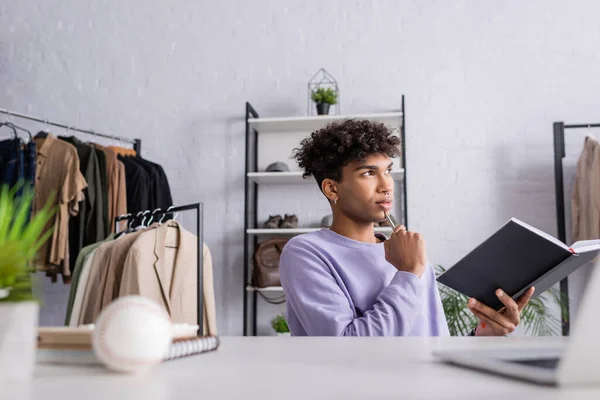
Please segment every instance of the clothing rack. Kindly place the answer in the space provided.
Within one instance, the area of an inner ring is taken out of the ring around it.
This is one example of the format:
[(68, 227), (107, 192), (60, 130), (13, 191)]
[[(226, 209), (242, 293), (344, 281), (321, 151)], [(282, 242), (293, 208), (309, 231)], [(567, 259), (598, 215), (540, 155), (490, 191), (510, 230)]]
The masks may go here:
[[(174, 207), (170, 207), (164, 211), (165, 214), (169, 213), (170, 214), (182, 211), (195, 210), (196, 212), (196, 226), (197, 248), (197, 310), (198, 332), (198, 336), (204, 335), (203, 328), (203, 309), (204, 305), (203, 292), (203, 251), (202, 247), (204, 242), (203, 239), (203, 203), (196, 203)], [(115, 217), (115, 231), (117, 231), (118, 222), (121, 221), (137, 217), (130, 214)], [(159, 209), (153, 211), (147, 210), (141, 213), (143, 214), (149, 211), (151, 215), (158, 211), (163, 211)]]
[(66, 129), (71, 131), (75, 131), (96, 136), (133, 144), (133, 147), (137, 154), (141, 154), (141, 139), (134, 139), (115, 136), (97, 132), (89, 129), (85, 129), (79, 128), (61, 123), (55, 122), (50, 121), (46, 119), (24, 114), (0, 108), (0, 113), (10, 116), (18, 117), (19, 118), (42, 123), (49, 125)]
[[(580, 124), (575, 124), (565, 125), (564, 122), (556, 122), (553, 124), (554, 144), (555, 189), (556, 201), (556, 209), (558, 233), (558, 237), (563, 243), (566, 242), (566, 228), (565, 215), (564, 192), (563, 166), (562, 159), (566, 156), (565, 147), (565, 129), (600, 128), (600, 123)], [(560, 283), (561, 299), (564, 305), (569, 298), (568, 283), (568, 278), (564, 278)], [(564, 336), (568, 336), (570, 331), (569, 311), (567, 308), (566, 315), (562, 317), (562, 332)]]

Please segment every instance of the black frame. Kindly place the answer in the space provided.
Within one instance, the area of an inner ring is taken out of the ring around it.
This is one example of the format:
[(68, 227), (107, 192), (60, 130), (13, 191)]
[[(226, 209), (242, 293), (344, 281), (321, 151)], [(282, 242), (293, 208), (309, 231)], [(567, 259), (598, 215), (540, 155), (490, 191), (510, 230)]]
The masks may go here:
[[(258, 227), (257, 209), (258, 193), (258, 184), (248, 178), (248, 172), (258, 172), (257, 148), (258, 142), (258, 132), (250, 127), (249, 118), (259, 118), (259, 115), (249, 102), (246, 102), (245, 148), (246, 152), (245, 173), (244, 177), (245, 181), (244, 239), (243, 289), (243, 335), (248, 336), (248, 314), (249, 308), (247, 287), (251, 285), (250, 274), (252, 253), (258, 244), (258, 237), (247, 233), (248, 229), (254, 228)], [(400, 129), (401, 149), (402, 153), (401, 158), (401, 164), (404, 171), (402, 183), (403, 185), (403, 197), (402, 201), (403, 213), (403, 224), (408, 228), (406, 154), (406, 137), (405, 100), (403, 94), (401, 100), (402, 124)], [(252, 293), (252, 336), (256, 336), (257, 330), (257, 301), (258, 293), (256, 289)]]
[[(204, 311), (203, 290), (203, 221), (203, 203), (200, 202), (191, 204), (174, 207), (170, 207), (166, 210), (163, 211), (170, 214), (182, 211), (194, 210), (196, 211), (196, 215), (197, 259), (197, 306), (198, 336), (203, 336), (203, 315)], [(129, 214), (130, 215), (119, 216), (115, 218), (115, 232), (119, 221), (125, 220), (136, 217)]]
[[(557, 231), (559, 240), (566, 243), (566, 226), (565, 215), (564, 192), (564, 185), (563, 168), (562, 159), (566, 156), (565, 149), (565, 141), (564, 137), (566, 129), (595, 128), (600, 128), (600, 123), (584, 124), (577, 124), (565, 125), (564, 122), (555, 122), (553, 125), (554, 147), (555, 190), (556, 201)], [(563, 336), (569, 336), (570, 332), (570, 314), (568, 308), (566, 311), (566, 318), (561, 312), (562, 326), (562, 332)], [(568, 278), (564, 278), (560, 283), (561, 300), (563, 303), (569, 300)]]

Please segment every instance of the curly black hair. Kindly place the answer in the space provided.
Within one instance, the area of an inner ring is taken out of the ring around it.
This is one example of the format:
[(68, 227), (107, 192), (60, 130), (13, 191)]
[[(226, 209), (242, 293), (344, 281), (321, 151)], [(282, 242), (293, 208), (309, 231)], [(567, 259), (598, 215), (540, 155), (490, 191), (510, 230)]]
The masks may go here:
[(350, 119), (332, 123), (314, 132), (300, 143), (300, 147), (294, 149), (293, 156), (304, 171), (303, 178), (314, 176), (320, 188), (324, 179), (328, 178), (340, 183), (343, 167), (354, 161), (363, 161), (369, 156), (375, 154), (385, 154), (391, 158), (400, 155), (399, 145), (401, 140), (391, 132), (384, 124), (368, 120), (354, 120)]

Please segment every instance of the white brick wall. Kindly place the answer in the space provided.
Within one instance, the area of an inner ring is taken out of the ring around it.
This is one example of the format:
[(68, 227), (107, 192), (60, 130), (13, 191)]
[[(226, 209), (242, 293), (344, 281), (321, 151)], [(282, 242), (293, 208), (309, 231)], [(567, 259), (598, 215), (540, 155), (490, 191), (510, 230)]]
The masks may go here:
[[(410, 227), (425, 234), (431, 259), (448, 267), (513, 215), (555, 233), (552, 151), (552, 121), (561, 120), (576, 122), (597, 120), (600, 107), (598, 3), (557, 1), (350, 1), (158, 2), (52, 1), (0, 2), (0, 106), (120, 135), (143, 138), (143, 155), (165, 166), (177, 204), (201, 200), (206, 203), (205, 224), (206, 240), (214, 255), (219, 330), (227, 335), (242, 333), (242, 273), (244, 137), (244, 101), (250, 101), (263, 116), (301, 115), (306, 112), (306, 82), (317, 69), (324, 66), (339, 80), (343, 113), (381, 111), (399, 108), (401, 93), (406, 95)], [(288, 194), (275, 192), (272, 205), (260, 210), (295, 211), (280, 204)], [(327, 210), (316, 194), (310, 197), (315, 219)], [(267, 332), (272, 309), (261, 315), (260, 331)], [(582, 137), (569, 139), (569, 146), (580, 147)]]

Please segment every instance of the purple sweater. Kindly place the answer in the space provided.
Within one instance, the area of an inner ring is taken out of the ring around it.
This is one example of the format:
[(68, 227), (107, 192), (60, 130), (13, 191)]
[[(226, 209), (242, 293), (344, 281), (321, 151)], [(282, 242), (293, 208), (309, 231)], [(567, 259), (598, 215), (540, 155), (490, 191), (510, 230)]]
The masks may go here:
[(407, 272), (401, 272), (385, 260), (383, 243), (373, 244), (356, 241), (340, 235), (328, 229), (322, 229), (315, 232), (294, 237), (285, 246), (280, 259), (280, 270), (281, 282), (287, 299), (286, 318), (293, 336), (449, 336), (448, 329), (439, 294), (433, 268), (429, 265), (421, 278)]

